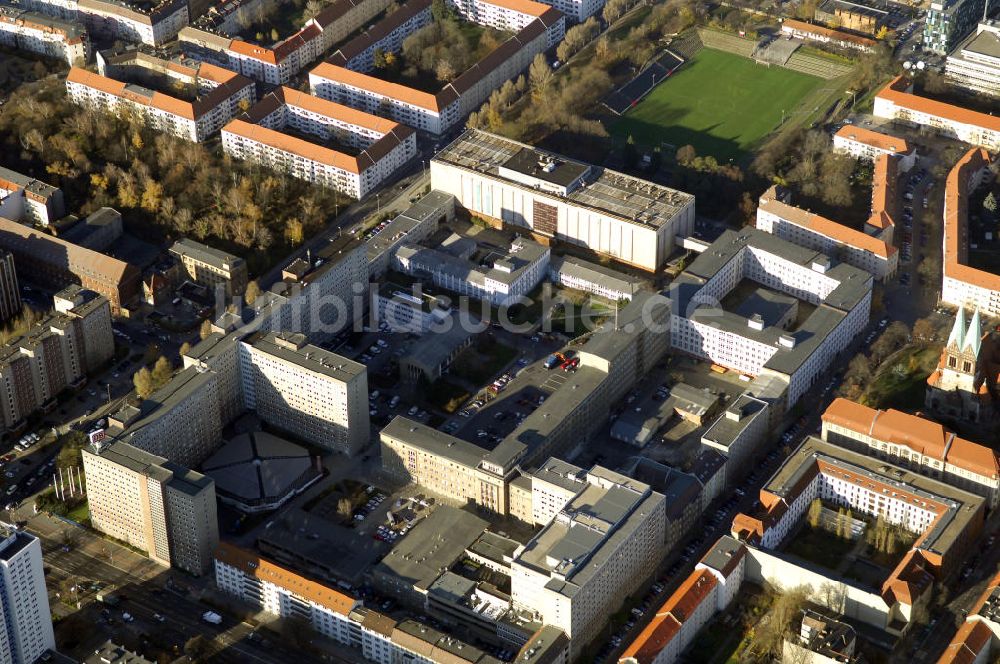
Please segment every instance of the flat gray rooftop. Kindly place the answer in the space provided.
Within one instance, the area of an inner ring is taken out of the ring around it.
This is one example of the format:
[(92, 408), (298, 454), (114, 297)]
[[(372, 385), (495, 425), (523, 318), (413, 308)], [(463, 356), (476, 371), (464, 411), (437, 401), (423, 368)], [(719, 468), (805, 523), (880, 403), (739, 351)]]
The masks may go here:
[(272, 332), (257, 332), (246, 338), (243, 342), (262, 352), (317, 374), (323, 375), (344, 382), (349, 382), (358, 376), (366, 373), (366, 366), (332, 352), (307, 343), (304, 334), (288, 334)]
[[(578, 186), (561, 199), (569, 204), (594, 209), (628, 222), (656, 228), (668, 223), (695, 200), (692, 195), (617, 172), (589, 165), (589, 173), (582, 179), (586, 186)], [(565, 157), (479, 130), (469, 129), (435, 156), (434, 160), (476, 172), (503, 181), (509, 185), (529, 189), (526, 185), (499, 176), (499, 169), (524, 150), (529, 150), (536, 159), (544, 158), (566, 163), (572, 162)], [(556, 196), (532, 189), (535, 195)]]
[(429, 516), (417, 524), (407, 535), (398, 542), (374, 569), (373, 573), (396, 578), (425, 592), (443, 571), (463, 556), (465, 551), (490, 525), (487, 521), (465, 511), (442, 504)]

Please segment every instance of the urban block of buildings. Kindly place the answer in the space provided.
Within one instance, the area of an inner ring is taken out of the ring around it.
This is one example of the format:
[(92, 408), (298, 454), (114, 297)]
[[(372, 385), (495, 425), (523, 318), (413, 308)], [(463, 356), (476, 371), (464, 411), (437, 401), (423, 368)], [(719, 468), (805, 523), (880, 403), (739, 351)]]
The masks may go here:
[(881, 281), (893, 277), (898, 269), (899, 253), (892, 241), (894, 224), (889, 214), (875, 216), (880, 223), (879, 228), (866, 224), (866, 229), (872, 229), (872, 234), (834, 221), (791, 204), (792, 199), (791, 192), (774, 184), (759, 198), (756, 219), (756, 228), (801, 246), (839, 258), (847, 264), (866, 271)]
[(222, 150), (233, 157), (255, 161), (313, 183), (329, 187), (360, 200), (375, 189), (416, 154), (416, 133), (408, 126), (282, 86), (269, 93), (245, 114), (229, 122), (222, 130)]
[(241, 295), (246, 289), (248, 281), (248, 270), (245, 260), (240, 257), (195, 241), (188, 238), (182, 238), (174, 243), (168, 252), (180, 262), (185, 279), (214, 291), (218, 287), (223, 287), (227, 296)]
[(885, 86), (875, 97), (873, 113), (875, 117), (897, 121), (916, 127), (928, 127), (943, 135), (971, 145), (980, 146), (992, 151), (1000, 151), (1000, 119), (990, 115), (914, 94), (912, 88), (912, 83), (900, 75)]
[(511, 567), (511, 603), (514, 608), (532, 613), (543, 623), (561, 629), (570, 640), (570, 660), (574, 659), (600, 630), (625, 597), (634, 592), (655, 569), (660, 560), (665, 533), (665, 498), (645, 484), (601, 467), (595, 467), (583, 474), (575, 495), (562, 506), (538, 534), (516, 552)]
[(255, 100), (254, 82), (250, 79), (217, 66), (205, 63), (190, 67), (136, 50), (132, 50), (116, 55), (98, 54), (99, 74), (76, 67), (71, 69), (66, 81), (68, 95), (75, 103), (119, 115), (136, 115), (151, 128), (194, 142), (202, 142), (217, 132), (230, 120)]
[(55, 311), (41, 320), (22, 336), (14, 338), (0, 349), (0, 426), (5, 431), (21, 429), (25, 424), (27, 417), (38, 410), (54, 407), (58, 393), (67, 388), (83, 386), (88, 373), (95, 371), (114, 356), (114, 338), (111, 326), (111, 312), (108, 300), (93, 292), (72, 286), (54, 295)]
[(890, 14), (891, 5), (887, 2), (877, 1), (853, 2), (849, 0), (825, 0), (816, 7), (814, 16), (816, 20), (828, 25), (836, 24), (847, 30), (867, 35), (874, 35), (880, 28), (886, 24)]
[(835, 150), (866, 161), (875, 162), (880, 156), (899, 157), (899, 171), (904, 173), (910, 171), (916, 161), (916, 151), (906, 139), (854, 125), (844, 125), (833, 135), (833, 146)]
[(444, 223), (453, 219), (455, 214), (455, 198), (449, 194), (432, 190), (410, 206), (407, 210), (397, 216), (387, 224), (383, 230), (371, 236), (366, 242), (366, 258), (369, 280), (377, 280), (387, 272), (392, 264), (397, 249), (405, 243), (418, 244), (430, 236)]
[(1000, 574), (991, 579), (982, 593), (966, 615), (965, 620), (956, 631), (951, 641), (937, 661), (938, 664), (961, 664), (965, 662), (989, 661), (1000, 649), (1000, 583)]
[(46, 652), (55, 650), (55, 641), (45, 580), (41, 542), (33, 535), (7, 524), (0, 524), (0, 604), (2, 604), (4, 621), (0, 621), (0, 660), (14, 664), (32, 664), (42, 660)]
[(141, 275), (136, 266), (38, 231), (14, 221), (0, 217), (0, 247), (14, 254), (16, 268), (19, 274), (30, 274), (33, 280), (45, 286), (56, 289), (75, 284), (104, 296), (110, 303), (112, 314), (117, 315), (141, 293)]
[[(271, 615), (302, 618), (317, 632), (346, 646), (356, 648), (366, 660), (379, 664), (392, 664), (403, 661), (416, 661), (445, 664), (499, 664), (499, 660), (470, 644), (429, 625), (409, 618), (397, 620), (366, 606), (362, 602), (341, 591), (300, 575), (254, 553), (223, 543), (217, 549), (215, 563), (216, 583), (222, 591), (260, 608)], [(540, 626), (516, 649), (517, 661), (529, 664), (566, 664), (569, 644), (567, 636), (554, 626)]]
[(945, 188), (941, 301), (950, 305), (966, 307), (971, 310), (978, 309), (988, 316), (1000, 316), (1000, 275), (970, 266), (968, 255), (970, 241), (974, 242), (969, 233), (969, 197), (991, 175), (989, 168), (991, 161), (990, 155), (983, 149), (973, 149), (966, 153), (950, 171), (946, 180)]
[(64, 199), (62, 190), (31, 177), (0, 166), (0, 218), (22, 221), (43, 226), (47, 226), (65, 215)]
[(964, 40), (947, 58), (945, 68), (945, 75), (948, 81), (967, 90), (993, 96), (1000, 96), (1000, 25), (995, 21), (984, 21), (979, 23), (974, 33)]
[(553, 256), (549, 262), (549, 278), (552, 282), (571, 289), (584, 291), (614, 301), (629, 300), (642, 285), (640, 280), (608, 267), (571, 256)]
[(470, 21), (504, 29), (517, 29), (516, 34), (436, 93), (428, 92), (398, 83), (386, 81), (370, 74), (374, 50), (379, 47), (396, 53), (401, 47), (403, 39), (428, 23), (430, 19), (430, 2), (415, 0), (416, 4), (404, 11), (391, 13), (371, 31), (345, 45), (345, 51), (314, 68), (309, 74), (310, 88), (314, 95), (373, 113), (387, 113), (396, 121), (423, 131), (439, 135), (447, 132), (484, 103), (492, 92), (527, 69), (535, 55), (544, 52), (562, 39), (565, 29), (565, 16), (557, 10), (532, 0), (506, 0), (495, 4), (480, 0), (459, 3), (455, 5), (461, 15)]
[(878, 458), (887, 460), (894, 465), (913, 470), (987, 498), (990, 508), (995, 507), (1000, 499), (1000, 462), (992, 448), (964, 439), (935, 421), (891, 409), (886, 411), (875, 409), (837, 397), (823, 413), (821, 435), (823, 440)]
[(189, 21), (189, 9), (187, 0), (25, 0), (24, 6), (28, 9), (61, 19), (81, 23), (91, 35), (100, 35), (108, 38), (160, 47), (172, 40)]
[(418, 484), (452, 499), (473, 502), (485, 510), (503, 516), (509, 515), (528, 523), (532, 523), (530, 490), (516, 478), (552, 456), (562, 454), (587, 440), (607, 419), (610, 405), (618, 400), (659, 361), (667, 349), (668, 299), (646, 291), (639, 291), (630, 303), (619, 311), (617, 328), (610, 322), (597, 329), (578, 351), (579, 369), (491, 451), (404, 417), (396, 417), (381, 431), (382, 463), (385, 470), (395, 476)]
[[(756, 229), (746, 228), (739, 231), (726, 231), (697, 257), (671, 285), (671, 343), (673, 348), (753, 377), (771, 379), (784, 386), (784, 403), (790, 408), (810, 388), (830, 363), (868, 325), (873, 281), (871, 274), (845, 263), (832, 265), (829, 257)], [(817, 307), (800, 323), (792, 321), (788, 330), (778, 324), (782, 321), (781, 309), (769, 305), (763, 298), (757, 311), (746, 316), (725, 309), (724, 298), (743, 281), (760, 284), (767, 290), (787, 294)]]
[(204, 574), (212, 569), (215, 549), (219, 542), (215, 487), (210, 478), (135, 447), (121, 442), (97, 442), (82, 450), (83, 466), (87, 484), (87, 495), (92, 525), (96, 529), (147, 553), (152, 560), (166, 566), (174, 566), (196, 575)]
[(72, 65), (80, 65), (90, 60), (91, 48), (89, 36), (82, 25), (50, 16), (15, 5), (0, 4), (0, 45), (33, 53), (60, 60)]
[(180, 31), (178, 38), (181, 48), (188, 57), (213, 63), (267, 84), (286, 85), (293, 77), (337, 43), (344, 40), (371, 21), (388, 7), (390, 0), (336, 0), (306, 22), (300, 30), (276, 43), (259, 43), (242, 33), (243, 25), (252, 23), (263, 0), (251, 0), (247, 2), (219, 2), (191, 24)]
[(789, 37), (831, 45), (836, 47), (864, 52), (871, 52), (878, 43), (873, 39), (842, 30), (814, 24), (789, 18), (785, 18), (781, 24), (781, 32)]
[(926, 14), (922, 39), (923, 48), (939, 55), (947, 55), (976, 28), (977, 23), (997, 6), (989, 0), (932, 0)]
[(454, 234), (439, 247), (433, 248), (420, 245), (404, 244), (396, 250), (393, 264), (398, 270), (430, 282), (439, 287), (459, 294), (485, 300), (496, 306), (509, 306), (522, 300), (547, 276), (550, 252), (548, 247), (522, 237), (515, 238), (507, 248), (478, 244), (475, 240)]
[(695, 209), (694, 196), (620, 173), (574, 160), (479, 130), (467, 130), (431, 160), (431, 188), (455, 196), (457, 204), (490, 223), (529, 233), (539, 242), (564, 242), (594, 253), (652, 272), (661, 267), (675, 248), (677, 236), (689, 236), (694, 230)]

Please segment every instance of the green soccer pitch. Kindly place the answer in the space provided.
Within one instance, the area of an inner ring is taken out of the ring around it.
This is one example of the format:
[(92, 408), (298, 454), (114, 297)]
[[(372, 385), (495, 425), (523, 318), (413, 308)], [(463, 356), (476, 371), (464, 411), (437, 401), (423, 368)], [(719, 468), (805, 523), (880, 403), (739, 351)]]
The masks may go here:
[(641, 145), (652, 146), (667, 143), (679, 148), (690, 143), (701, 156), (713, 155), (721, 162), (741, 157), (781, 123), (783, 111), (786, 117), (794, 113), (803, 99), (823, 83), (822, 79), (773, 65), (769, 67), (740, 56), (704, 48), (612, 125), (612, 135), (621, 140), (630, 135)]

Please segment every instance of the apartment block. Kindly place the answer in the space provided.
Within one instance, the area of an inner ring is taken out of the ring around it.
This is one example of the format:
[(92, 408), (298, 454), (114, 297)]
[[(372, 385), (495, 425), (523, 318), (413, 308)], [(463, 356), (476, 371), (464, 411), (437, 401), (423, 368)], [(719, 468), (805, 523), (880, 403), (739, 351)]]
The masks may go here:
[(904, 76), (899, 76), (885, 86), (875, 97), (873, 113), (875, 117), (898, 121), (916, 127), (927, 127), (943, 135), (965, 143), (996, 151), (1000, 150), (1000, 118), (947, 103), (916, 95), (912, 90), (912, 85)]
[(932, 0), (926, 13), (922, 42), (923, 48), (939, 55), (946, 55), (950, 52), (975, 29), (978, 22), (998, 7), (996, 3), (990, 0)]
[(65, 215), (64, 199), (62, 190), (31, 177), (0, 166), (0, 217), (45, 226)]
[(243, 25), (253, 20), (253, 15), (260, 2), (218, 2), (208, 11), (180, 31), (178, 40), (185, 53), (198, 60), (210, 62), (270, 85), (285, 85), (299, 72), (322, 55), (335, 44), (343, 41), (366, 25), (389, 6), (391, 0), (335, 0), (306, 22), (301, 29), (276, 43), (258, 43), (242, 34)]
[(44, 574), (42, 548), (39, 539), (30, 533), (7, 524), (0, 524), (0, 602), (4, 619), (0, 624), (0, 661), (11, 664), (32, 664), (42, 660), (46, 652), (55, 650), (55, 641)]
[[(389, 22), (372, 37), (366, 35), (352, 43), (346, 55), (321, 64), (309, 73), (310, 89), (314, 95), (376, 114), (387, 114), (400, 123), (434, 134), (443, 134), (484, 103), (492, 92), (527, 69), (536, 54), (543, 52), (561, 39), (565, 29), (565, 18), (559, 11), (528, 0), (524, 0), (524, 12), (513, 12), (518, 16), (515, 25), (525, 24), (516, 34), (472, 67), (447, 84), (435, 94), (397, 83), (388, 82), (366, 73), (366, 53), (373, 52), (378, 39), (391, 46), (405, 37), (408, 28), (418, 29), (423, 4), (414, 5), (415, 12), (406, 24), (397, 25), (391, 15), (385, 20)], [(473, 4), (459, 5), (466, 8), (464, 15), (472, 21), (479, 13)], [(498, 13), (483, 12), (485, 20), (498, 22), (502, 19)]]
[(618, 608), (623, 598), (634, 592), (642, 581), (654, 571), (662, 556), (665, 524), (665, 498), (646, 485), (601, 467), (594, 467), (588, 472), (581, 489), (538, 534), (516, 552), (511, 568), (511, 601), (513, 608), (532, 613), (543, 623), (561, 629), (570, 640), (570, 660), (575, 658)]
[(992, 176), (989, 170), (991, 156), (984, 149), (973, 149), (966, 153), (948, 174), (945, 185), (942, 282), (941, 301), (949, 305), (978, 309), (987, 316), (1000, 316), (1000, 275), (970, 266), (968, 257), (969, 245), (969, 196), (988, 178)]
[(326, 60), (331, 63), (355, 71), (370, 73), (375, 67), (375, 52), (388, 53), (397, 53), (401, 51), (404, 39), (432, 22), (431, 7), (431, 0), (410, 0), (394, 11), (371, 28), (341, 46)]
[(774, 184), (759, 199), (756, 220), (756, 228), (801, 246), (836, 257), (850, 265), (868, 272), (881, 281), (893, 277), (898, 269), (899, 253), (892, 241), (892, 223), (882, 224), (888, 232), (869, 234), (792, 205), (790, 192)]
[(416, 155), (416, 134), (409, 127), (295, 90), (282, 87), (268, 94), (247, 113), (226, 125), (222, 132), (223, 150), (236, 158), (253, 160), (313, 183), (324, 185), (360, 200)]
[(60, 60), (72, 65), (79, 65), (89, 61), (91, 50), (90, 39), (83, 27), (77, 23), (66, 21), (37, 12), (29, 11), (20, 7), (0, 4), (0, 45), (33, 53)]
[(996, 507), (1000, 498), (1000, 462), (992, 448), (964, 439), (936, 422), (892, 409), (882, 411), (840, 398), (833, 401), (822, 416), (822, 439), (890, 462), (895, 465), (911, 469), (987, 498), (991, 508)]
[(110, 325), (110, 308), (106, 299), (92, 292), (82, 292), (78, 300), (69, 303), (62, 297), (56, 297), (57, 312), (45, 317), (24, 335), (16, 338), (0, 349), (0, 425), (5, 430), (18, 428), (36, 410), (53, 406), (57, 395), (66, 388), (82, 386), (89, 371), (93, 371), (113, 356), (114, 343)]
[(0, 325), (4, 325), (12, 318), (20, 313), (21, 307), (20, 289), (17, 277), (13, 255), (8, 251), (0, 250)]
[(68, 21), (80, 22), (89, 34), (157, 47), (161, 47), (176, 36), (182, 27), (188, 24), (189, 16), (188, 3), (183, 0), (25, 0), (23, 4), (27, 9)]
[(250, 79), (210, 64), (202, 64), (193, 68), (138, 51), (129, 51), (119, 55), (106, 57), (98, 53), (99, 75), (74, 66), (66, 79), (67, 93), (75, 103), (118, 115), (135, 114), (149, 127), (194, 142), (202, 142), (222, 128), (229, 120), (255, 100), (254, 84)]
[(116, 315), (139, 295), (141, 288), (141, 274), (135, 266), (111, 257), (70, 243), (0, 216), (0, 247), (13, 253), (18, 274), (32, 274), (32, 280), (52, 288), (61, 288), (71, 284), (77, 284), (88, 290), (92, 290), (105, 297), (110, 303), (112, 314)]
[(900, 158), (900, 171), (907, 172), (912, 168), (916, 159), (916, 152), (906, 139), (852, 125), (845, 125), (834, 134), (833, 141), (834, 150), (858, 158), (873, 162), (880, 156), (892, 156)]
[(197, 576), (212, 570), (215, 549), (218, 544), (218, 527), (214, 483), (203, 475), (122, 442), (98, 443), (83, 449), (83, 461), (92, 525), (96, 529), (146, 552), (151, 559), (163, 565), (177, 567)]
[(691, 195), (606, 169), (580, 162), (479, 130), (467, 130), (431, 160), (432, 188), (455, 196), (458, 204), (474, 215), (521, 232), (529, 232), (536, 240), (564, 242), (651, 272), (661, 267), (676, 245), (676, 237), (690, 235), (694, 228), (695, 204)]
[(1000, 96), (1000, 23), (993, 21), (982, 21), (978, 25), (974, 33), (962, 42), (947, 58), (945, 68), (945, 76), (951, 83), (972, 92), (993, 96)]
[(240, 367), (245, 405), (256, 412), (262, 419), (326, 449), (352, 455), (368, 444), (370, 435), (367, 375), (366, 366), (307, 343), (303, 334), (279, 334), (272, 332), (252, 334), (240, 343)]
[[(538, 2), (531, 0), (449, 0), (449, 5), (464, 18), (479, 25), (509, 32), (516, 32), (522, 30), (535, 20), (543, 20), (547, 26), (549, 47), (557, 45), (564, 37), (566, 20), (574, 22), (583, 20), (604, 4), (598, 0), (583, 0), (579, 2), (571, 2), (567, 0), (559, 0), (552, 2)], [(558, 20), (558, 15), (552, 11), (553, 8), (568, 18), (562, 21)], [(567, 4), (566, 10), (559, 6), (559, 2)]]
[[(774, 380), (784, 386), (782, 401), (788, 407), (794, 405), (845, 347), (865, 328), (869, 319), (873, 282), (871, 274), (845, 263), (832, 265), (829, 257), (757, 229), (746, 228), (739, 231), (726, 231), (696, 258), (671, 285), (671, 345), (676, 349), (759, 379)], [(729, 311), (718, 305), (742, 282), (762, 286), (766, 292), (786, 295), (816, 306), (812, 313), (788, 327), (781, 326), (783, 303), (774, 306), (769, 297), (750, 297)]]
[(213, 292), (220, 286), (224, 288), (227, 296), (241, 295), (246, 289), (248, 281), (248, 272), (246, 263), (242, 258), (187, 238), (182, 238), (174, 243), (170, 249), (170, 254), (178, 259), (183, 268), (185, 278), (197, 284), (204, 286)]

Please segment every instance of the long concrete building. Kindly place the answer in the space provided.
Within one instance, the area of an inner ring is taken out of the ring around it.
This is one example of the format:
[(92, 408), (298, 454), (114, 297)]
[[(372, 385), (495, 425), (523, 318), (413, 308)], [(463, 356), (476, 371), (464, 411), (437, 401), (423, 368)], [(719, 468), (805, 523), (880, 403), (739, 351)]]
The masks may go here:
[(56, 237), (35, 230), (28, 226), (0, 217), (0, 247), (14, 254), (17, 271), (22, 277), (51, 288), (61, 288), (71, 284), (76, 284), (103, 295), (110, 303), (112, 314), (117, 315), (126, 306), (138, 297), (141, 291), (141, 274), (135, 266), (107, 255), (78, 246)]
[(677, 246), (676, 237), (689, 235), (694, 231), (695, 201), (692, 195), (606, 169), (577, 161), (480, 130), (467, 130), (431, 160), (432, 189), (455, 195), (458, 204), (474, 215), (521, 232), (529, 232), (539, 241), (568, 243), (597, 254), (652, 272), (660, 268)]
[(157, 563), (167, 566), (174, 566), (196, 575), (211, 571), (218, 539), (218, 523), (214, 483), (208, 477), (122, 442), (106, 444), (98, 442), (82, 451), (91, 521), (94, 528), (144, 551)]
[(65, 215), (64, 197), (62, 190), (37, 179), (0, 166), (0, 218), (6, 218), (16, 221), (22, 221), (47, 226)]
[(58, 18), (81, 23), (90, 34), (157, 47), (161, 47), (176, 36), (189, 20), (189, 9), (187, 0), (24, 0), (23, 4), (28, 9)]

